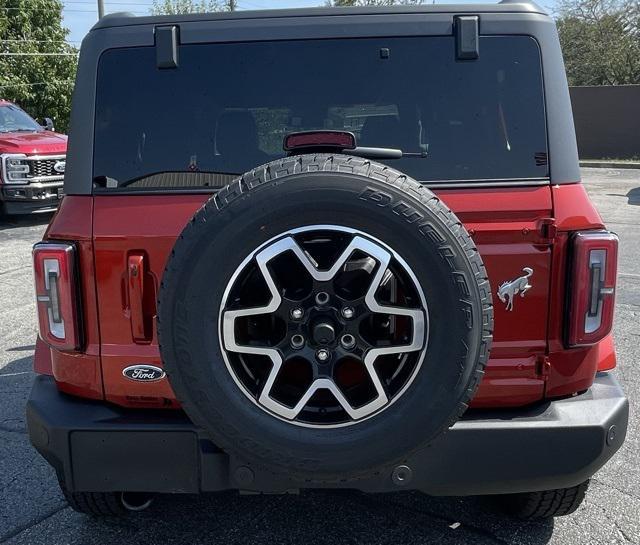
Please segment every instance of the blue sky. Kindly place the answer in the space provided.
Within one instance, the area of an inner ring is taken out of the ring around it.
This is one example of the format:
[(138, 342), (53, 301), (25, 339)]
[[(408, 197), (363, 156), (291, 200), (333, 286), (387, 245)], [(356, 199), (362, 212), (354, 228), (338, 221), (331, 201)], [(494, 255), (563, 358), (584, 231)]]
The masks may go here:
[[(74, 45), (79, 46), (82, 39), (97, 19), (97, 0), (63, 0), (64, 8), (63, 13), (65, 26), (71, 31), (68, 40)], [(238, 9), (272, 9), (292, 7), (313, 7), (325, 4), (323, 0), (238, 0)], [(104, 0), (106, 13), (122, 11), (130, 11), (137, 15), (147, 15), (154, 0)], [(483, 0), (458, 0), (459, 2), (472, 3), (478, 3)], [(539, 2), (546, 6), (553, 2), (553, 0), (539, 0)], [(435, 0), (439, 3), (450, 3), (455, 0)]]
[[(97, 0), (62, 0), (64, 5), (63, 13), (65, 26), (70, 30), (68, 40), (75, 45), (79, 45), (79, 43), (97, 19)], [(238, 9), (258, 9), (296, 7), (313, 7), (324, 4), (323, 0), (238, 0)], [(153, 4), (153, 0), (104, 0), (105, 6), (105, 13), (109, 13), (121, 11), (130, 11), (137, 15), (144, 15), (148, 14)]]

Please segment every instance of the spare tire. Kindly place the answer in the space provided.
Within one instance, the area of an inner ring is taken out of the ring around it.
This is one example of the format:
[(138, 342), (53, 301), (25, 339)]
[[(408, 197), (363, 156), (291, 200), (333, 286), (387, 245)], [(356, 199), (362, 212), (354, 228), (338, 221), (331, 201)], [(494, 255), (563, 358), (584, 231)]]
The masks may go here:
[(461, 416), (476, 391), (488, 358), (493, 325), (491, 292), (485, 268), (476, 247), (459, 220), (431, 191), (394, 169), (366, 159), (341, 155), (316, 154), (297, 156), (275, 161), (250, 171), (213, 196), (194, 216), (180, 235), (166, 266), (159, 295), (158, 330), (162, 361), (176, 395), (190, 418), (207, 432), (216, 445), (245, 462), (314, 481), (364, 476), (399, 460), (438, 437)]

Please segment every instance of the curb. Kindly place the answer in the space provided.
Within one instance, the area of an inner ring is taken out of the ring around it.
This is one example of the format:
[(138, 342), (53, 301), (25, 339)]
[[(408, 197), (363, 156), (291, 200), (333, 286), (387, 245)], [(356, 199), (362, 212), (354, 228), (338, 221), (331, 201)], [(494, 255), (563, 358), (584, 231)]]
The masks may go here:
[(600, 161), (593, 161), (588, 160), (584, 161), (580, 161), (580, 167), (602, 168), (625, 169), (640, 169), (640, 162), (622, 162)]

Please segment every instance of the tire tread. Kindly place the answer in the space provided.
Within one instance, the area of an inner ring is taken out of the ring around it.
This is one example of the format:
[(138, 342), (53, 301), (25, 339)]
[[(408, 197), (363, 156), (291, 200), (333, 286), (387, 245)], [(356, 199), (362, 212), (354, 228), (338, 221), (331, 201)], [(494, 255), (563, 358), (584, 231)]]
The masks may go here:
[(125, 516), (128, 512), (123, 506), (118, 494), (114, 492), (70, 492), (65, 485), (61, 484), (61, 489), (66, 500), (71, 508), (78, 512), (98, 517), (120, 517)]
[(589, 479), (574, 487), (508, 495), (501, 498), (506, 510), (515, 517), (526, 520), (541, 519), (569, 515), (576, 511), (584, 500), (589, 484)]

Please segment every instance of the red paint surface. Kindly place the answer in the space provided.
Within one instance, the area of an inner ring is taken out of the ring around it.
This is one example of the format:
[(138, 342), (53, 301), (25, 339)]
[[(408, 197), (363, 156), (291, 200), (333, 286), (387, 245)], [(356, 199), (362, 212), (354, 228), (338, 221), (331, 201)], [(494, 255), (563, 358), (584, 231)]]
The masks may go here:
[[(66, 153), (68, 136), (50, 131), (41, 130), (37, 132), (10, 132), (0, 134), (0, 153), (20, 153), (32, 155), (45, 154), (62, 154)], [(0, 100), (0, 107), (12, 104), (4, 100)]]
[(100, 361), (100, 341), (98, 317), (96, 302), (96, 282), (95, 278), (92, 233), (93, 197), (69, 196), (63, 199), (45, 234), (44, 239), (75, 242), (79, 261), (80, 279), (79, 277), (83, 339), (83, 350), (79, 353), (60, 352), (51, 349), (52, 371), (60, 389), (68, 393), (99, 399), (104, 397)]
[(51, 350), (49, 346), (38, 337), (36, 340), (33, 368), (35, 373), (49, 375), (53, 375), (51, 356)]
[(617, 363), (617, 359), (614, 340), (612, 334), (610, 334), (598, 344), (599, 354), (598, 359), (598, 371), (608, 371), (614, 369)]
[(554, 203), (554, 209), (557, 226), (559, 231), (572, 231), (586, 229), (604, 228), (604, 222), (594, 206), (591, 202), (583, 185), (581, 184), (568, 184), (552, 186), (552, 192)]
[[(494, 343), (484, 379), (472, 405), (478, 407), (520, 406), (534, 402), (546, 396), (566, 395), (588, 387), (593, 380), (596, 368), (615, 364), (615, 354), (609, 340), (588, 349), (565, 350), (562, 342), (567, 240), (566, 230), (603, 227), (582, 186), (575, 186), (496, 189), (449, 189), (436, 192), (444, 202), (455, 211), (471, 234), (487, 266), (494, 297), (495, 320)], [(105, 396), (108, 401), (127, 406), (179, 406), (168, 382), (139, 383), (126, 379), (121, 373), (125, 367), (138, 363), (162, 366), (158, 350), (155, 322), (155, 298), (165, 264), (176, 238), (192, 216), (207, 199), (208, 195), (156, 195), (152, 196), (97, 196), (92, 207), (90, 197), (66, 197), (47, 234), (51, 238), (80, 240), (84, 315), (87, 327), (87, 356), (53, 356), (54, 373), (65, 391), (93, 397)], [(500, 283), (520, 276), (524, 266), (533, 268), (532, 288), (524, 298), (517, 297), (513, 311), (509, 312), (495, 294)], [(138, 256), (143, 256), (144, 287), (132, 286), (129, 271), (132, 255), (136, 264)], [(552, 244), (547, 226), (553, 217), (560, 231)], [(143, 296), (144, 305), (132, 304), (132, 288), (135, 298), (149, 289), (153, 296)], [(143, 329), (146, 318), (151, 322), (150, 332)], [(101, 376), (97, 369), (98, 359), (101, 363)], [(93, 237), (90, 229), (93, 212)]]
[(0, 153), (21, 153), (29, 155), (47, 155), (45, 154), (56, 155), (66, 153), (67, 145), (67, 136), (48, 131), (42, 131), (34, 133), (14, 133), (2, 134), (0, 137)]

